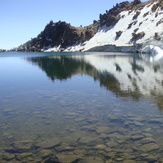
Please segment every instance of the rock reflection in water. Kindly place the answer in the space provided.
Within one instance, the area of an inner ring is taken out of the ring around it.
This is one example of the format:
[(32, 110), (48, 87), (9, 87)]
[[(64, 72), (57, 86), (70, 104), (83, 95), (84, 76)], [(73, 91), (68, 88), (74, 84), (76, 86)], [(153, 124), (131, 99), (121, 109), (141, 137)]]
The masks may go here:
[(85, 74), (90, 76), (94, 78), (94, 80), (99, 80), (101, 86), (103, 86), (117, 95), (121, 97), (131, 97), (136, 100), (142, 97), (147, 97), (155, 101), (161, 110), (163, 107), (163, 101), (161, 100), (163, 96), (163, 71), (162, 62), (153, 63), (151, 64), (146, 62), (142, 60), (136, 55), (126, 55), (121, 54), (117, 55), (111, 55), (98, 54), (94, 55), (88, 55), (66, 56), (62, 56), (46, 57), (28, 58), (28, 60), (37, 65), (44, 71), (45, 71), (48, 77), (53, 81), (56, 79), (63, 80), (70, 78), (76, 74)]

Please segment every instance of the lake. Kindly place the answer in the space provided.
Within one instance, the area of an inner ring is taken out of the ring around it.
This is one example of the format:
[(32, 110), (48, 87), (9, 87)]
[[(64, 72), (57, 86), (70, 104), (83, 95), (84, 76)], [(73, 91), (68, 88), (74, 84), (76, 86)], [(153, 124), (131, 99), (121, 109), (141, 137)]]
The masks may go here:
[(137, 54), (113, 53), (43, 53), (0, 53), (0, 154), (0, 162), (23, 163), (30, 162), (53, 163), (114, 163), (118, 162), (127, 163), (159, 163), (163, 162), (163, 61), (152, 63)]

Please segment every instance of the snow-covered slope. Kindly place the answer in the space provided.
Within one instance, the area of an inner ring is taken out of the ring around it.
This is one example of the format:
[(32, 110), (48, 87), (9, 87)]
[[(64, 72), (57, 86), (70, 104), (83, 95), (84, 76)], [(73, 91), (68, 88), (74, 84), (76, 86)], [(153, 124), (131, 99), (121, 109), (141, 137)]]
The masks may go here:
[[(154, 39), (155, 33), (160, 36), (163, 36), (163, 24), (156, 25), (161, 19), (163, 22), (163, 11), (159, 8), (158, 7), (157, 12), (152, 12), (151, 9), (154, 4), (149, 5), (151, 6), (146, 6), (141, 10), (139, 10), (140, 14), (136, 20), (134, 19), (133, 21), (133, 17), (136, 11), (133, 11), (129, 14), (130, 11), (125, 11), (120, 14), (121, 18), (117, 24), (112, 28), (113, 27), (107, 27), (103, 26), (103, 27), (99, 29), (98, 33), (86, 44), (85, 49), (85, 50), (89, 50), (89, 49), (94, 47), (95, 46), (99, 46), (103, 45), (110, 44), (118, 46), (124, 46), (133, 45), (132, 40), (131, 42), (132, 36), (132, 32), (133, 34), (135, 29), (137, 33), (144, 32), (145, 36), (137, 40), (137, 43), (144, 43), (146, 42)], [(121, 36), (117, 39), (116, 38), (116, 32), (119, 32), (117, 31), (122, 31), (122, 32)], [(156, 18), (156, 13), (158, 13), (158, 15)], [(129, 27), (132, 23), (131, 28), (129, 28)], [(146, 16), (144, 14), (148, 13)]]
[[(153, 42), (157, 42), (158, 45), (159, 43), (162, 49), (163, 47), (163, 10), (161, 6), (157, 5), (159, 1), (160, 0), (155, 0), (154, 4), (153, 1), (149, 1), (149, 3), (142, 3), (142, 7), (138, 7), (134, 9), (130, 10), (123, 11), (119, 14), (120, 18), (120, 20), (113, 26), (106, 27), (106, 25), (99, 27), (98, 31), (90, 40), (85, 43), (85, 45), (79, 45), (67, 48), (65, 51), (119, 51), (134, 51), (138, 50), (143, 46), (147, 44), (149, 45)], [(137, 47), (138, 44), (141, 45)], [(120, 48), (115, 48), (117, 47), (122, 47)], [(116, 46), (111, 46), (111, 45), (115, 45)], [(156, 8), (154, 7), (157, 6)]]

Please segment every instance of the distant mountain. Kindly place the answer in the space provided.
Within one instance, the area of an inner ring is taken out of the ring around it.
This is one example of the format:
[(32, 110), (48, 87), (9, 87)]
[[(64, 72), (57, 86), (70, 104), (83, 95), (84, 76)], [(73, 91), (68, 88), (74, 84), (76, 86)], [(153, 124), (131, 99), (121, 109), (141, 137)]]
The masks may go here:
[(13, 50), (20, 51), (43, 51), (47, 52), (54, 51), (118, 51), (135, 52), (141, 50), (142, 46), (150, 44), (158, 46), (163, 49), (163, 0), (150, 0), (146, 2), (142, 2), (139, 0), (135, 0), (132, 2), (127, 1), (117, 4), (111, 9), (100, 15), (98, 21), (94, 20), (93, 24), (86, 27), (74, 27), (67, 23), (59, 21), (60, 22), (55, 23), (51, 20), (49, 24), (47, 24), (45, 28), (36, 38), (32, 39), (24, 44)]

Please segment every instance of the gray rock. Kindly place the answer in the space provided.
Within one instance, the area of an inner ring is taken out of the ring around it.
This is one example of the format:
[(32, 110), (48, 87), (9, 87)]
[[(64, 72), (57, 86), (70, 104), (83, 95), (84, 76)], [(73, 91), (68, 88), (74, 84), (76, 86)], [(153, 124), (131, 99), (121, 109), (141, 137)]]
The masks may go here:
[(159, 124), (162, 124), (163, 123), (163, 119), (161, 118), (156, 118), (155, 119), (151, 119), (150, 118), (149, 123)]
[(143, 126), (144, 124), (140, 122), (134, 121), (133, 123), (137, 126)]

